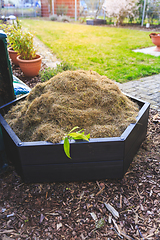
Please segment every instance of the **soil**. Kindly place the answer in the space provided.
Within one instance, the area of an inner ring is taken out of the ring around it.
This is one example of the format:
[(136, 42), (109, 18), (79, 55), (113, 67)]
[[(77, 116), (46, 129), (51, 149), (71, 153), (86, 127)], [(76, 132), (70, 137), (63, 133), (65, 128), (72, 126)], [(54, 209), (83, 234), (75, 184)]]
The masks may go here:
[[(160, 240), (160, 230), (160, 161), (160, 114), (156, 110), (150, 109), (147, 135), (125, 176), (121, 179), (117, 179), (88, 182), (73, 182), (34, 184), (24, 184), (15, 171), (13, 166), (10, 165), (7, 172), (0, 175), (0, 239), (6, 240), (13, 239), (47, 239), (60, 240), (64, 239), (75, 240), (93, 239), (108, 240), (122, 239), (136, 240), (145, 239)], [(31, 81), (31, 85), (41, 81), (38, 76), (37, 78), (27, 79), (27, 82)], [(106, 203), (111, 205), (115, 210), (111, 213), (106, 207)], [(23, 80), (20, 75), (16, 75)]]
[[(34, 77), (26, 77), (21, 70), (20, 67), (13, 64), (12, 65), (12, 71), (13, 75), (14, 75), (24, 82), (25, 83), (31, 88), (34, 88), (32, 87), (36, 86), (37, 83), (41, 83), (42, 82), (40, 76), (41, 75), (38, 75)], [(41, 70), (44, 71), (47, 66), (42, 62)]]

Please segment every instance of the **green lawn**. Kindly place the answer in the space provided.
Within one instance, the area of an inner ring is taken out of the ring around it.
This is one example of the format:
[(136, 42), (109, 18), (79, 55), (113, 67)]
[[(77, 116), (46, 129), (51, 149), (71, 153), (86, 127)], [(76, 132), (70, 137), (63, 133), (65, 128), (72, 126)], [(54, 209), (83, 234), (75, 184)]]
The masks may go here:
[(136, 53), (131, 50), (134, 49), (152, 46), (153, 45), (149, 37), (149, 32), (145, 31), (120, 28), (83, 25), (70, 23), (66, 23), (47, 21), (26, 19), (21, 22), (28, 30), (32, 32), (54, 52), (58, 58), (78, 68), (97, 71), (99, 74), (108, 76), (109, 78), (120, 82), (124, 82), (150, 75), (160, 73), (160, 57), (156, 57), (140, 53)]

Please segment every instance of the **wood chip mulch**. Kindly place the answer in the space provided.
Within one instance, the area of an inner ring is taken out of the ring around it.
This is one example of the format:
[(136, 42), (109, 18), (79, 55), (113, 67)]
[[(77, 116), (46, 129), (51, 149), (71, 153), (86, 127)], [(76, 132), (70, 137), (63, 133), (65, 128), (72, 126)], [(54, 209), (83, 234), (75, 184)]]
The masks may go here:
[(151, 109), (149, 119), (147, 135), (125, 176), (121, 179), (108, 179), (90, 182), (73, 182), (33, 184), (25, 184), (16, 173), (13, 166), (9, 166), (8, 172), (0, 175), (0, 239), (6, 240), (13, 239), (49, 239), (58, 240), (67, 239), (72, 240), (99, 239), (114, 240), (123, 239), (134, 240), (147, 239), (160, 240), (160, 112)]

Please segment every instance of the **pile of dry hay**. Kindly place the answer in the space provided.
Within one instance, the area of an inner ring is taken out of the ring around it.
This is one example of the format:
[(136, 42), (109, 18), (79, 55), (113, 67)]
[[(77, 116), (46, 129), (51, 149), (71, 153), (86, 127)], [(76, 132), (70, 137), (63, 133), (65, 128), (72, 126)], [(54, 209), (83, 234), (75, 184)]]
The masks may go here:
[(66, 133), (76, 126), (84, 129), (86, 134), (90, 133), (92, 138), (103, 137), (110, 137), (119, 136), (131, 122), (135, 122), (135, 118), (139, 110), (137, 106), (122, 93), (116, 84), (105, 76), (100, 76), (97, 72), (78, 70), (76, 71), (67, 71), (57, 75), (45, 83), (41, 83), (35, 86), (25, 100), (19, 103), (11, 109), (5, 117), (5, 118), (13, 130), (19, 137), (23, 141), (39, 141), (60, 142)]

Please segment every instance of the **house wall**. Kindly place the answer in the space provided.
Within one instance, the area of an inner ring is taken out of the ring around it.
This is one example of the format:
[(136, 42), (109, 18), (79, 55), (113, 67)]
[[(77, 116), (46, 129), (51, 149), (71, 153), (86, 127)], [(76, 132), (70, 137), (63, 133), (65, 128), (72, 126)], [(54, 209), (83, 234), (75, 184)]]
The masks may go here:
[(49, 17), (49, 15), (50, 5), (48, 0), (41, 0), (41, 16), (44, 17)]
[[(54, 3), (55, 14), (57, 14), (58, 8), (60, 8), (60, 6), (66, 6), (67, 10), (68, 8), (66, 15), (71, 17), (75, 17), (75, 0), (55, 0)], [(77, 0), (77, 16), (79, 16), (80, 12), (80, 0)]]
[[(48, 17), (53, 14), (53, 10), (54, 10), (54, 14), (58, 14), (59, 10), (62, 9), (67, 9), (66, 13), (64, 15), (70, 16), (71, 17), (75, 17), (75, 0), (41, 0), (41, 16), (44, 17)], [(77, 16), (81, 15), (80, 14), (80, 0), (77, 0)], [(54, 3), (54, 7), (53, 5)]]

